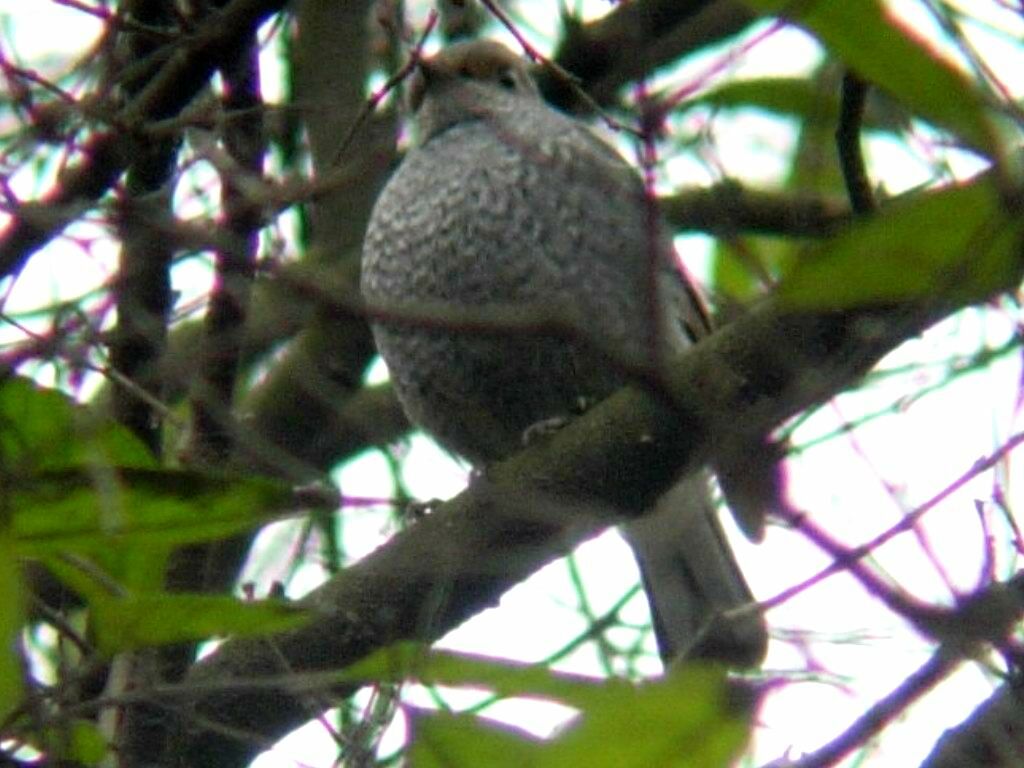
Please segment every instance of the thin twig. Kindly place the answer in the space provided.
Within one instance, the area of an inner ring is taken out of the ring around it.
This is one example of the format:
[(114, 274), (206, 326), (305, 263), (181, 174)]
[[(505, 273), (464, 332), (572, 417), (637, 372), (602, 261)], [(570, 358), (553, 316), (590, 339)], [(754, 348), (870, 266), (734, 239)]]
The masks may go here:
[[(757, 604), (759, 610), (769, 610), (783, 603), (833, 574), (846, 570), (853, 564), (877, 549), (893, 538), (912, 529), (922, 517), (981, 473), (991, 468), (1024, 442), (1024, 433), (1017, 433), (990, 455), (979, 460), (959, 477), (928, 500), (906, 515), (897, 523), (867, 542), (852, 548), (844, 548), (840, 557), (835, 558), (833, 562), (812, 576)], [(807, 522), (794, 520), (793, 522), (803, 527)]]
[(861, 143), (861, 131), (865, 106), (869, 85), (852, 71), (847, 71), (844, 75), (842, 83), (842, 95), (839, 121), (835, 135), (842, 173), (852, 208), (857, 215), (865, 215), (874, 211), (876, 207), (865, 164)]
[(785, 759), (768, 764), (763, 768), (821, 768), (834, 765), (852, 752), (865, 744), (890, 724), (911, 704), (925, 694), (951, 673), (962, 660), (960, 655), (940, 648), (931, 658), (900, 685), (870, 708), (839, 736), (818, 750), (795, 761)]
[(420, 37), (413, 47), (405, 64), (376, 91), (366, 101), (340, 143), (329, 166), (333, 168), (339, 165), (342, 157), (355, 137), (358, 131), (383, 99), (395, 88), (408, 77), (418, 65), (422, 57), (422, 49), (438, 18), (437, 12), (432, 8)]
[(549, 71), (559, 80), (568, 86), (573, 93), (596, 114), (600, 116), (603, 122), (612, 130), (626, 132), (643, 139), (642, 130), (625, 124), (610, 115), (589, 93), (582, 88), (580, 79), (553, 60), (540, 53), (522, 34), (508, 15), (492, 0), (480, 0), (481, 4), (507, 29), (530, 59)]
[(258, 27), (266, 18), (286, 5), (285, 0), (233, 0), (224, 9), (217, 12), (217, 23), (204, 26), (200, 32), (185, 39), (179, 54), (166, 60), (150, 83), (118, 113), (113, 124), (124, 127), (95, 134), (83, 143), (79, 150), (77, 163), (61, 170), (55, 182), (37, 202), (56, 213), (44, 222), (18, 217), (0, 233), (0, 277), (18, 273), (29, 257), (58, 234), (77, 217), (81, 205), (92, 204), (114, 185), (132, 159), (130, 133), (143, 127), (147, 121), (165, 119), (181, 111), (205, 85), (218, 64), (224, 49)]
[(166, 40), (173, 40), (174, 32), (166, 28), (154, 25), (143, 23), (136, 19), (126, 17), (119, 11), (111, 11), (104, 7), (89, 4), (80, 0), (50, 0), (53, 4), (74, 9), (94, 17), (113, 27), (126, 31), (140, 33)]

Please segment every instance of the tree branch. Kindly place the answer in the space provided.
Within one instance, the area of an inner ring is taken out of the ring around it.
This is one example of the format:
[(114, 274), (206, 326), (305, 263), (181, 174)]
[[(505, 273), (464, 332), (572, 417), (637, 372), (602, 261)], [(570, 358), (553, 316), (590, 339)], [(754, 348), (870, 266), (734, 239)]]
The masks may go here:
[[(891, 348), (919, 332), (944, 313), (931, 306), (816, 315), (787, 313), (771, 299), (721, 330), (677, 360), (665, 379), (669, 398), (632, 388), (624, 389), (553, 436), (487, 471), (486, 475), (459, 496), (311, 594), (303, 602), (316, 616), (307, 627), (271, 638), (231, 640), (197, 666), (191, 678), (205, 690), (183, 710), (181, 740), (174, 752), (188, 765), (245, 765), (260, 743), (279, 737), (311, 716), (306, 696), (284, 687), (246, 691), (245, 682), (270, 675), (344, 667), (374, 649), (407, 638), (432, 641), (497, 600), (506, 589), (621, 515), (639, 514), (681, 474), (703, 466), (740, 423), (751, 433), (764, 433), (795, 413), (818, 403), (854, 382)], [(207, 727), (212, 721), (235, 732), (234, 736)], [(252, 732), (256, 740), (238, 740), (237, 732)], [(219, 681), (230, 687), (212, 692), (208, 685)], [(344, 696), (351, 687), (331, 691)]]
[(233, 445), (231, 412), (239, 369), (258, 249), (262, 215), (261, 207), (250, 199), (237, 176), (261, 177), (266, 145), (262, 122), (258, 39), (255, 34), (237, 49), (232, 59), (220, 68), (224, 87), (223, 104), (226, 117), (223, 140), (228, 157), (238, 166), (221, 171), (224, 224), (240, 247), (221, 248), (216, 251), (214, 288), (211, 294), (199, 360), (200, 367), (193, 393), (191, 451), (192, 460), (222, 466), (231, 455)]
[(795, 761), (784, 759), (770, 764), (767, 768), (824, 768), (834, 765), (864, 744), (888, 725), (896, 715), (933, 688), (953, 671), (963, 658), (957, 653), (941, 648), (896, 688), (869, 709), (838, 737), (820, 749)]
[(920, 768), (1016, 768), (1024, 758), (1024, 704), (1019, 679), (1010, 679), (984, 702), (960, 725), (946, 732), (938, 741), (932, 751), (922, 764)]
[(848, 71), (843, 75), (840, 117), (836, 133), (837, 148), (844, 180), (853, 211), (859, 215), (865, 215), (874, 211), (876, 207), (861, 145), (861, 131), (869, 85), (852, 71)]
[(222, 63), (225, 52), (236, 50), (238, 42), (254, 34), (262, 22), (285, 6), (287, 0), (234, 0), (222, 11), (215, 11), (193, 36), (185, 38), (150, 82), (113, 117), (110, 129), (93, 135), (83, 145), (78, 163), (69, 167), (59, 175), (54, 185), (40, 200), (21, 206), (0, 238), (0, 276), (18, 273), (31, 254), (55, 237), (81, 213), (82, 206), (94, 202), (114, 185), (134, 156), (133, 145), (144, 133), (145, 123), (175, 116), (204, 87), (213, 71)]
[(724, 182), (710, 188), (688, 190), (659, 198), (659, 206), (669, 224), (676, 230), (689, 230), (724, 236), (747, 234), (770, 234), (794, 237), (822, 237), (836, 232), (850, 220), (849, 207), (839, 201), (818, 197), (749, 189), (732, 182)]
[[(758, 17), (744, 5), (736, 0), (642, 0), (637, 2), (619, 4), (611, 13), (590, 24), (566, 24), (566, 36), (555, 52), (554, 59), (558, 65), (581, 79), (577, 85), (600, 105), (609, 105), (624, 85), (664, 65), (740, 32)], [(585, 108), (577, 90), (550, 72), (539, 72), (539, 85), (547, 100), (562, 109), (577, 111)]]

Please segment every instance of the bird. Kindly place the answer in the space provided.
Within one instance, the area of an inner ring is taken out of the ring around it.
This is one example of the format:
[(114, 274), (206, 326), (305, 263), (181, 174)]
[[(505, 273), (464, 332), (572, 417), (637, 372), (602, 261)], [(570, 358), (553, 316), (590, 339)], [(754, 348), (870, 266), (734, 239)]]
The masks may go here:
[[(363, 247), (360, 286), (371, 306), (417, 305), (483, 312), (517, 310), (541, 323), (569, 323), (574, 332), (543, 334), (460, 328), (456, 322), (401, 322), (381, 312), (371, 322), (372, 333), (407, 417), (444, 447), (480, 468), (513, 455), (537, 427), (565, 420), (629, 382), (625, 370), (686, 349), (711, 329), (697, 295), (682, 275), (672, 242), (637, 171), (592, 128), (544, 103), (524, 58), (499, 42), (481, 39), (456, 43), (419, 62), (407, 88), (417, 139), (382, 189), (370, 216)], [(766, 654), (767, 634), (763, 616), (748, 609), (754, 600), (722, 529), (706, 471), (684, 478), (660, 498), (650, 513), (620, 528), (638, 561), (659, 652), (666, 665), (678, 659), (708, 660), (738, 667), (757, 666)]]

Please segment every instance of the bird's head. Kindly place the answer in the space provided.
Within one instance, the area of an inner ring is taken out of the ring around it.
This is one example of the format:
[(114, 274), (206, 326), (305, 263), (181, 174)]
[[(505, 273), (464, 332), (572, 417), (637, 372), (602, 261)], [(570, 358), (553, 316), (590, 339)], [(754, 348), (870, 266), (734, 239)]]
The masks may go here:
[(410, 81), (409, 103), (415, 114), (423, 142), (454, 124), (489, 116), (499, 116), (514, 112), (524, 99), (538, 101), (539, 93), (524, 60), (502, 44), (489, 40), (475, 40), (449, 46), (431, 58), (422, 60)]

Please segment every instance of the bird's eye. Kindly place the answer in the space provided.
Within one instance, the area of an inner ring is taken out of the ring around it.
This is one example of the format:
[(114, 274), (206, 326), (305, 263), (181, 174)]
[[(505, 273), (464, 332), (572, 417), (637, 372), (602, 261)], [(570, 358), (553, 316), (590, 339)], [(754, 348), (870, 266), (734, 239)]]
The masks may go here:
[(503, 70), (498, 74), (497, 83), (503, 88), (510, 91), (513, 91), (517, 89), (518, 83), (510, 70)]

